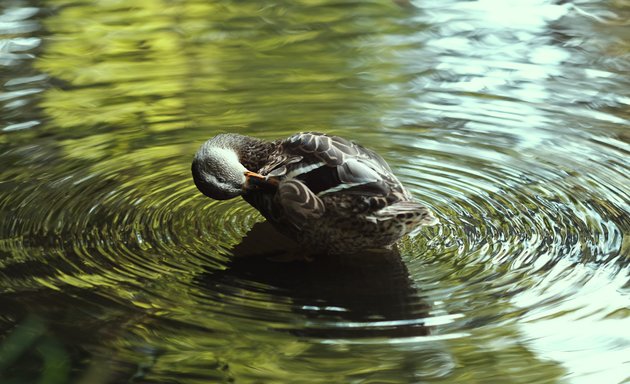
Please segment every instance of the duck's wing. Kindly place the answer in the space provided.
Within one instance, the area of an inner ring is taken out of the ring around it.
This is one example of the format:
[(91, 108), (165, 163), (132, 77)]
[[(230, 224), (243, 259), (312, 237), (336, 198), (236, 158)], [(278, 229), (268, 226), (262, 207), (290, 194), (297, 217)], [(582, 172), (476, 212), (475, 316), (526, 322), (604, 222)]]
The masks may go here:
[(303, 183), (299, 180), (295, 179), (290, 179), (284, 181), (279, 184), (277, 197), (279, 202), (282, 206), (286, 217), (294, 226), (301, 228), (304, 223), (311, 219), (316, 219), (322, 216), (325, 212), (325, 206), (321, 199), (317, 196)]
[(283, 141), (269, 163), (260, 172), (265, 175), (300, 179), (313, 193), (319, 195), (348, 190), (355, 194), (374, 195), (384, 196), (390, 193), (392, 189), (402, 188), (385, 161), (377, 154), (353, 142), (340, 137), (317, 133), (309, 132), (296, 134)]
[(286, 152), (293, 154), (300, 155), (304, 157), (313, 156), (329, 166), (337, 166), (342, 164), (352, 158), (362, 158), (371, 160), (376, 165), (387, 172), (391, 172), (391, 170), (385, 161), (378, 155), (372, 151), (344, 138), (313, 132), (294, 134), (283, 142), (283, 146)]

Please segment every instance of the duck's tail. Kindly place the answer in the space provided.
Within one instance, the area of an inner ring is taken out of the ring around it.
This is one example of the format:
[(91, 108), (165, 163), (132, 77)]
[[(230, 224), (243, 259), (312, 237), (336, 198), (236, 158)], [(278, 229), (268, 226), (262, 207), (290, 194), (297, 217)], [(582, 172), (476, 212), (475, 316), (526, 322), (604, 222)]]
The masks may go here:
[(403, 222), (407, 227), (424, 226), (431, 226), (439, 223), (439, 219), (435, 217), (431, 210), (417, 202), (413, 201), (401, 201), (383, 208), (366, 217), (369, 221), (376, 222), (386, 220), (395, 220)]

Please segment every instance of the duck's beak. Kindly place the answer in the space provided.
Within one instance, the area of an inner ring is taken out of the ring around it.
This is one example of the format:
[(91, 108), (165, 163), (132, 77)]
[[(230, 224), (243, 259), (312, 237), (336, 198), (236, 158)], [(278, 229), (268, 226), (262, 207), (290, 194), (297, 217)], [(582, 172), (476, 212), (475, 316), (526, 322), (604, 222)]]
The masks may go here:
[(278, 185), (278, 181), (274, 179), (271, 179), (267, 177), (251, 171), (244, 172), (246, 180), (243, 187), (244, 190), (254, 190), (263, 188), (268, 187), (273, 187)]
[(265, 183), (266, 179), (265, 177), (257, 173), (249, 171), (245, 171), (245, 178), (246, 180), (243, 187), (244, 190), (253, 190), (258, 189)]

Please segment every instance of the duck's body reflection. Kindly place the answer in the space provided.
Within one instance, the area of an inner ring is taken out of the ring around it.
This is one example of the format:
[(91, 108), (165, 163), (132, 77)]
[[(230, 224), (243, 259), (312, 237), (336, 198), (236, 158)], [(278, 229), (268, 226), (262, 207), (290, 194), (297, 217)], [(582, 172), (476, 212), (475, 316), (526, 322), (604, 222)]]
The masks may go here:
[(284, 295), (291, 299), (293, 311), (301, 314), (312, 320), (309, 327), (291, 331), (309, 337), (403, 337), (428, 335), (429, 329), (421, 322), (428, 312), (428, 306), (422, 299), (409, 276), (408, 271), (397, 249), (360, 253), (352, 255), (317, 255), (308, 261), (304, 260), (303, 251), (299, 251), (291, 245), (290, 241), (276, 232), (266, 222), (255, 225), (239, 245), (233, 249), (234, 257), (226, 270), (209, 272), (201, 276), (199, 282), (214, 289), (221, 285), (235, 286), (247, 282), (257, 286), (262, 284), (275, 294)]

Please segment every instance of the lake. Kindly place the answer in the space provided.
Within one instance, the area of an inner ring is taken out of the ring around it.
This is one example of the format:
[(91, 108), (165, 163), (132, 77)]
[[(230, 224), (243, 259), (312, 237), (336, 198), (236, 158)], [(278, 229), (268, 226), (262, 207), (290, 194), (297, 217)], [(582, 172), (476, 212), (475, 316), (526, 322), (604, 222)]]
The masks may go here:
[[(630, 218), (630, 6), (626, 0), (597, 1), (336, 1), (322, 0), (244, 2), (187, 0), (121, 1), (4, 0), (0, 5), (0, 370), (1, 383), (549, 383), (621, 383), (630, 381)], [(234, 132), (271, 140), (302, 131), (319, 131), (349, 138), (380, 153), (416, 198), (434, 211), (441, 223), (402, 240), (391, 252), (322, 257), (306, 263), (279, 257), (285, 243), (266, 227), (260, 214), (240, 199), (214, 202), (197, 192), (190, 173), (191, 158), (202, 142), (220, 132)]]

